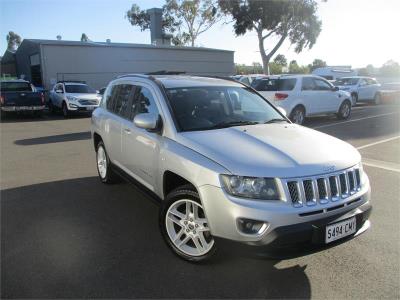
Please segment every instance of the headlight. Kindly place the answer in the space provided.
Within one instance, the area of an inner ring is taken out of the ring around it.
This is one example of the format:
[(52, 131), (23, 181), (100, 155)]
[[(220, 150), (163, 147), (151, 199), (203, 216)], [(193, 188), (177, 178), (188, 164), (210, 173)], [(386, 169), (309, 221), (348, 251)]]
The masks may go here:
[(70, 101), (78, 101), (78, 98), (71, 96), (67, 96), (67, 99)]
[(267, 200), (281, 200), (279, 191), (277, 187), (276, 180), (272, 178), (246, 177), (233, 175), (220, 175), (221, 181), (224, 189), (228, 193), (234, 196), (248, 198), (260, 199)]

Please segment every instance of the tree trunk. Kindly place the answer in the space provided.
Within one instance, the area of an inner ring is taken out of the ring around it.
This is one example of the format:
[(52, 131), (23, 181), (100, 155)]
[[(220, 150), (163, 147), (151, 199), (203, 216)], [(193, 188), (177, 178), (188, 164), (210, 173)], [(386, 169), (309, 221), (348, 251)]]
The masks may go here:
[(263, 66), (263, 73), (267, 75), (271, 75), (269, 73), (269, 60), (270, 60), (265, 53), (264, 42), (262, 35), (262, 30), (257, 30), (258, 37), (259, 43), (259, 49), (262, 60)]

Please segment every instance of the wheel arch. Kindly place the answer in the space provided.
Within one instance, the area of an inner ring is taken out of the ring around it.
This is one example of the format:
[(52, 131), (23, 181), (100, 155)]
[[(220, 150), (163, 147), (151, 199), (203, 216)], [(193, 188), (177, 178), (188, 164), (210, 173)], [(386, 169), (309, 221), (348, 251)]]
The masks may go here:
[(162, 183), (163, 198), (164, 198), (171, 192), (177, 188), (182, 186), (189, 185), (191, 185), (198, 193), (198, 190), (195, 185), (186, 178), (170, 170), (165, 170), (163, 174), (163, 185)]

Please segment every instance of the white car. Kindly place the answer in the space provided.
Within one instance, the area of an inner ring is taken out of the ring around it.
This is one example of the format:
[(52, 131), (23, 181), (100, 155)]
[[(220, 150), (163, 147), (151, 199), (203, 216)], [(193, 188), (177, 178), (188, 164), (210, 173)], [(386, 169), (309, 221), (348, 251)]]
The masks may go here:
[(334, 85), (339, 87), (339, 89), (349, 92), (351, 94), (352, 100), (353, 106), (359, 101), (372, 101), (376, 104), (379, 104), (381, 101), (381, 97), (380, 93), (381, 85), (374, 78), (357, 76), (347, 77), (340, 78), (335, 81)]
[(241, 82), (249, 86), (251, 85), (253, 81), (259, 78), (266, 77), (266, 75), (262, 74), (248, 74), (246, 75), (236, 75), (232, 76), (233, 79), (237, 81)]
[(351, 97), (349, 93), (340, 90), (325, 79), (321, 77), (309, 75), (279, 75), (259, 79), (253, 82), (252, 87), (276, 106), (284, 109), (291, 120), (297, 124), (303, 124), (306, 117), (325, 114), (336, 114), (339, 119), (347, 119), (351, 113)]
[(53, 88), (50, 92), (48, 105), (51, 112), (55, 112), (57, 110), (62, 110), (64, 117), (68, 117), (71, 113), (76, 112), (91, 112), (98, 107), (102, 96), (95, 90), (84, 83), (78, 82), (58, 82)]

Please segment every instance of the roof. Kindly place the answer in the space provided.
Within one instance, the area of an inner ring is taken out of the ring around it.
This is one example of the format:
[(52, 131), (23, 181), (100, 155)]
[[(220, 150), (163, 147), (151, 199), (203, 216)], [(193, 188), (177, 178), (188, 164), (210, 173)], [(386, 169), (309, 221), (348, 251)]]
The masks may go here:
[(130, 48), (142, 48), (165, 49), (183, 50), (202, 51), (207, 51), (228, 52), (232, 53), (235, 51), (218, 49), (199, 47), (174, 46), (161, 45), (143, 44), (128, 43), (98, 42), (87, 41), (89, 42), (76, 41), (58, 40), (33, 39), (24, 39), (23, 42), (26, 41), (42, 45), (67, 46), (73, 46), (96, 47), (107, 47)]
[(212, 86), (235, 86), (242, 87), (244, 86), (236, 81), (227, 79), (211, 77), (196, 76), (184, 75), (157, 75), (153, 76), (163, 84), (165, 88), (178, 88), (189, 87)]

